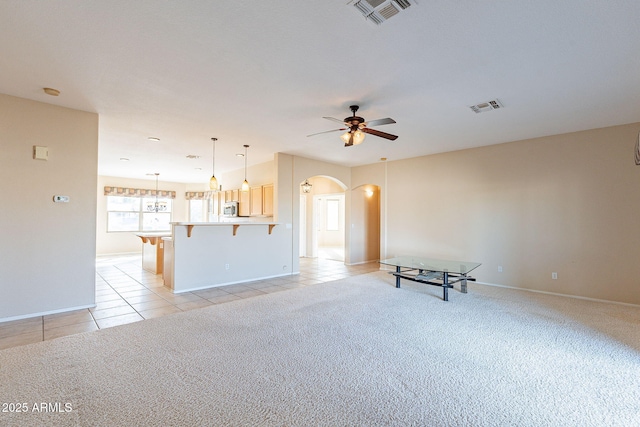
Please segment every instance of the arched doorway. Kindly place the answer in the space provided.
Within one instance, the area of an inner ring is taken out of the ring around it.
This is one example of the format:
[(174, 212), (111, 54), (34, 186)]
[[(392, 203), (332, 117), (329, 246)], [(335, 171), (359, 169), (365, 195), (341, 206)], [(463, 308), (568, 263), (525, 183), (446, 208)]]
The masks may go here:
[(322, 258), (345, 262), (345, 236), (346, 232), (345, 213), (345, 186), (336, 179), (326, 176), (314, 176), (306, 179), (300, 186), (300, 257)]

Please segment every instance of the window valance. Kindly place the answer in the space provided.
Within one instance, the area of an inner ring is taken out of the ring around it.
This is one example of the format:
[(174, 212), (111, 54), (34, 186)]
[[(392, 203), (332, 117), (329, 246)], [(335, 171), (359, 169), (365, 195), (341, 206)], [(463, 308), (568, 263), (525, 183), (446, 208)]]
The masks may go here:
[[(126, 188), (120, 187), (104, 186), (104, 195), (107, 196), (139, 197), (156, 197), (156, 189), (146, 189)], [(176, 195), (176, 191), (158, 190), (158, 197), (175, 199)]]
[(186, 200), (206, 200), (211, 199), (215, 196), (213, 191), (206, 191), (204, 192), (186, 192), (185, 195)]

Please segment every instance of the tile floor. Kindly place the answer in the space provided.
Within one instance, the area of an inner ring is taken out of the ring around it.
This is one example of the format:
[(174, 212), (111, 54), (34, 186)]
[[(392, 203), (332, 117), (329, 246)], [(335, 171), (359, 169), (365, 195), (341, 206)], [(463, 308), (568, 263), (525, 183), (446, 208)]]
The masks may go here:
[(289, 276), (225, 286), (187, 293), (175, 294), (163, 286), (162, 277), (141, 269), (141, 256), (135, 256), (99, 257), (96, 263), (96, 307), (92, 308), (13, 321), (0, 323), (0, 350), (7, 348), (53, 339), (63, 336), (111, 327), (230, 301), (242, 298), (248, 298), (268, 293), (279, 292), (298, 287), (318, 284), (378, 270), (379, 266), (376, 262), (353, 266), (346, 266), (342, 262), (319, 258), (300, 258), (300, 274)]

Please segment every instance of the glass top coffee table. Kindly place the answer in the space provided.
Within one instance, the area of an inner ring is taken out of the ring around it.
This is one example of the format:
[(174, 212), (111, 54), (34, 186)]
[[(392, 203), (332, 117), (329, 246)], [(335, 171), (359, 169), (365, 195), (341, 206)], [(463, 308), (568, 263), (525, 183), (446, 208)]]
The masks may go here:
[(396, 277), (396, 288), (400, 288), (400, 279), (409, 280), (434, 286), (438, 286), (443, 288), (443, 300), (448, 302), (448, 289), (453, 288), (453, 284), (461, 282), (461, 293), (467, 293), (467, 280), (475, 281), (475, 278), (468, 276), (468, 273), (480, 266), (480, 263), (461, 261), (445, 260), (407, 256), (401, 256), (378, 261), (380, 264), (392, 266), (396, 267), (395, 272), (389, 272)]

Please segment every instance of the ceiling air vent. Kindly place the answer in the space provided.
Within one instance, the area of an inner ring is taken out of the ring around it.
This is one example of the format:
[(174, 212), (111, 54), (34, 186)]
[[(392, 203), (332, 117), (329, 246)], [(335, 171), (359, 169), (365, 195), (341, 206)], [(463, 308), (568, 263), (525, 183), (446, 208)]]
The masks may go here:
[(504, 108), (502, 104), (497, 99), (477, 104), (469, 107), (470, 109), (476, 113), (478, 113)]
[(386, 1), (384, 0), (366, 0), (366, 1), (371, 7), (375, 9), (375, 8), (379, 6)]
[(379, 10), (380, 15), (386, 20), (399, 13), (399, 10), (392, 4), (394, 3), (390, 3)]
[(406, 9), (417, 2), (415, 0), (359, 0), (352, 4), (367, 20), (379, 25), (397, 14), (401, 11)]

